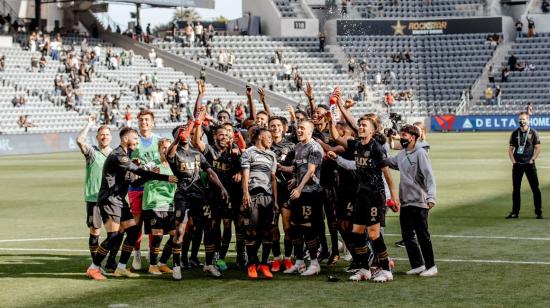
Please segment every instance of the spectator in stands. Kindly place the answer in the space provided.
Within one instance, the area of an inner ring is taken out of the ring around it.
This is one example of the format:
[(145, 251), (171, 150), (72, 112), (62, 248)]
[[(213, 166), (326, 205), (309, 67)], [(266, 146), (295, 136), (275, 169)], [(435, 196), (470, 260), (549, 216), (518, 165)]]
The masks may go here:
[(524, 71), (526, 72), (530, 71), (534, 71), (536, 68), (536, 66), (534, 64), (530, 63), (527, 62), (529, 61), (524, 61), (523, 65), (524, 67)]
[(354, 74), (355, 70), (356, 62), (354, 57), (350, 56), (348, 62), (348, 71), (350, 74)]
[(543, 0), (541, 5), (541, 9), (543, 13), (547, 13), (550, 12), (550, 0)]
[(101, 124), (109, 125), (111, 124), (112, 116), (112, 112), (110, 103), (106, 100), (104, 100), (103, 103), (101, 110), (101, 113), (103, 117), (103, 123)]
[(28, 132), (28, 128), (36, 127), (36, 125), (32, 123), (28, 120), (28, 115), (21, 115), (18, 120), (17, 124), (18, 124), (20, 128), (24, 128), (25, 132)]
[(236, 58), (234, 54), (235, 53), (229, 52), (228, 57), (227, 67), (226, 72), (228, 69), (232, 69), (233, 64), (234, 65)]
[(269, 80), (268, 85), (269, 83), (269, 89), (270, 91), (274, 91), (275, 84), (277, 81), (277, 74), (274, 72), (273, 72), (270, 79)]
[(0, 70), (1, 72), (5, 71), (5, 55), (2, 55), (0, 58)]
[(36, 72), (38, 69), (38, 61), (35, 56), (32, 56), (31, 59), (31, 70), (32, 72)]
[(155, 67), (157, 68), (161, 68), (165, 67), (163, 65), (163, 59), (159, 57), (156, 57), (155, 62)]
[(501, 87), (498, 83), (495, 88), (494, 95), (495, 98), (498, 106), (500, 106), (501, 102), (501, 98), (502, 92)]
[(303, 79), (301, 75), (297, 70), (294, 78), (295, 86), (295, 87), (297, 91), (301, 91), (303, 86)]
[(156, 58), (157, 56), (154, 48), (152, 48), (149, 54), (148, 53), (150, 63), (154, 65), (155, 63)]
[(529, 116), (533, 115), (533, 107), (531, 102), (528, 102), (526, 107), (526, 111)]
[(325, 50), (325, 45), (326, 37), (324, 32), (320, 32), (318, 36), (319, 38), (319, 50), (320, 52), (324, 52)]
[(283, 67), (284, 72), (283, 79), (286, 80), (290, 81), (291, 79), (292, 71), (292, 67), (290, 63), (285, 63), (283, 66)]
[(195, 39), (195, 35), (194, 30), (190, 23), (189, 23), (184, 27), (185, 40), (187, 47), (193, 47)]
[(225, 112), (226, 110), (231, 116), (234, 112), (234, 108), (232, 100), (228, 100), (230, 101), (226, 104), (225, 108)]
[(493, 87), (490, 85), (488, 85), (485, 91), (485, 99), (487, 103), (492, 104), (494, 95)]
[(170, 119), (171, 122), (180, 122), (181, 120), (181, 118), (178, 109), (177, 105), (174, 102), (171, 107), (169, 111)]
[(342, 0), (341, 3), (341, 13), (343, 17), (346, 17), (348, 13), (348, 6), (349, 0)]
[(507, 82), (508, 80), (509, 75), (510, 77), (511, 72), (509, 68), (508, 67), (504, 67), (501, 74), (501, 82)]
[(210, 41), (209, 40), (206, 44), (206, 57), (211, 59), (212, 57), (212, 42)]
[(223, 72), (225, 72), (227, 71), (227, 67), (228, 59), (229, 56), (225, 49), (224, 50), (223, 48), (218, 57), (218, 69)]
[(517, 62), (518, 60), (516, 55), (514, 54), (516, 53), (512, 53), (508, 60), (508, 67), (509, 67), (511, 71), (515, 71), (516, 69)]
[(410, 55), (408, 51), (406, 52), (405, 52), (403, 56), (403, 60), (408, 63), (412, 63), (412, 60)]
[(399, 63), (401, 62), (401, 58), (399, 54), (397, 53), (395, 54), (394, 54), (390, 57), (392, 57), (392, 62), (395, 63)]
[(133, 65), (134, 61), (135, 55), (133, 51), (134, 50), (129, 50), (128, 55), (128, 64), (129, 66)]
[(211, 23), (208, 27), (207, 33), (207, 37), (208, 41), (213, 41), (213, 39), (216, 34), (216, 32), (212, 24)]
[(521, 20), (519, 19), (518, 18), (515, 24), (516, 31), (517, 37), (522, 37), (523, 35), (522, 31), (523, 27), (523, 24)]
[(384, 102), (387, 107), (387, 111), (388, 113), (389, 114), (393, 105), (395, 101), (393, 94), (390, 92), (386, 92), (384, 96)]
[(62, 49), (62, 45), (58, 38), (56, 37), (51, 44), (51, 59), (55, 61), (55, 60), (59, 60), (60, 50)]
[(493, 64), (492, 63), (489, 67), (488, 72), (488, 81), (493, 84), (495, 83), (495, 73)]
[(57, 75), (54, 81), (54, 94), (57, 96), (63, 95), (65, 90), (65, 84), (64, 79), (62, 75)]
[(533, 18), (528, 16), (527, 17), (528, 27), (528, 31), (527, 36), (530, 38), (535, 36), (536, 35), (535, 30), (535, 23)]
[(47, 61), (44, 55), (42, 55), (39, 62), (39, 72), (44, 72), (45, 70), (46, 64), (47, 66)]
[(375, 75), (375, 84), (380, 85), (382, 82), (382, 76), (380, 72), (377, 72)]
[(237, 123), (241, 123), (244, 121), (245, 115), (245, 110), (244, 106), (242, 102), (239, 102), (235, 108), (234, 115), (235, 121), (239, 122)]
[(276, 64), (284, 64), (282, 51), (280, 49), (276, 49), (275, 52), (273, 63)]
[(12, 98), (12, 103), (14, 107), (21, 107), (25, 106), (26, 102), (26, 100), (24, 96), (22, 95), (18, 95), (20, 96), (15, 96), (13, 100)]
[(195, 43), (203, 42), (203, 36), (204, 30), (203, 26), (200, 21), (197, 21), (194, 28), (195, 39)]
[(357, 95), (355, 100), (359, 102), (363, 102), (365, 99), (365, 84), (361, 81), (360, 81), (357, 87)]

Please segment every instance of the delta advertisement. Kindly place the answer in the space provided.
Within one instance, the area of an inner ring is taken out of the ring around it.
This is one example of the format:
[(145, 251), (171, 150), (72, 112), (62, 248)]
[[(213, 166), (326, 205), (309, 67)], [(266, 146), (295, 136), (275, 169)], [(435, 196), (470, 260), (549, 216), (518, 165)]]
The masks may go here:
[(502, 33), (502, 19), (499, 17), (487, 17), (485, 18), (458, 18), (453, 19), (449, 18), (425, 20), (337, 20), (337, 34), (341, 36), (354, 35), (391, 35), (396, 36), (411, 35), (415, 36), (420, 35), (454, 34), (475, 33)]
[[(512, 131), (518, 128), (518, 115), (496, 115), (492, 116), (478, 115), (456, 116), (454, 115), (440, 115), (431, 117), (431, 131), (452, 131)], [(530, 117), (530, 126), (537, 130), (550, 130), (550, 115), (536, 115)]]

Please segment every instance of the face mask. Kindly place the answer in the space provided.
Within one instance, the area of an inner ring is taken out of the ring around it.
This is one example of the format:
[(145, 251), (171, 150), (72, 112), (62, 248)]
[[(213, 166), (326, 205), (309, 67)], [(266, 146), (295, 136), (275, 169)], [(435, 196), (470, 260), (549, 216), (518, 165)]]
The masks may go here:
[(520, 127), (525, 127), (527, 125), (527, 121), (521, 120), (519, 122)]
[(410, 143), (410, 141), (406, 139), (400, 139), (400, 143), (403, 149), (406, 149)]

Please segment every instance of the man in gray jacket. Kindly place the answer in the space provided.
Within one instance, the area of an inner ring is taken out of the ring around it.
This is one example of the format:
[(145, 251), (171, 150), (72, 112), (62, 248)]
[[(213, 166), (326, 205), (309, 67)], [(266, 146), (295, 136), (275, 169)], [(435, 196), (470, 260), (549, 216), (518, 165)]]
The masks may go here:
[[(419, 275), (425, 277), (435, 276), (438, 272), (434, 259), (434, 255), (428, 227), (428, 211), (435, 206), (436, 184), (428, 153), (421, 147), (417, 147), (417, 140), (420, 135), (419, 129), (412, 125), (405, 125), (400, 130), (400, 141), (403, 149), (397, 155), (385, 160), (387, 166), (400, 171), (400, 177), (399, 194), (401, 206), (400, 221), (402, 235), (412, 269), (406, 273), (410, 275)], [(418, 239), (418, 244), (415, 240), (415, 232)]]

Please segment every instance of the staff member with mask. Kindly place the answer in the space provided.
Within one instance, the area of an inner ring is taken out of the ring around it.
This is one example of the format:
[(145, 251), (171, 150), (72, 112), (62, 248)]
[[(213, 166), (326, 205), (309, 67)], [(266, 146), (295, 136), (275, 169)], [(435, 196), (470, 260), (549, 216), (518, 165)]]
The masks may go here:
[(541, 193), (539, 187), (539, 182), (535, 162), (541, 151), (541, 146), (539, 136), (537, 131), (529, 127), (529, 115), (525, 112), (520, 112), (518, 121), (520, 127), (513, 132), (510, 138), (508, 155), (513, 165), (512, 179), (513, 181), (513, 205), (512, 212), (505, 218), (510, 219), (515, 219), (519, 218), (519, 213), (521, 205), (521, 184), (524, 173), (530, 185), (533, 195), (536, 219), (543, 219), (542, 212)]

